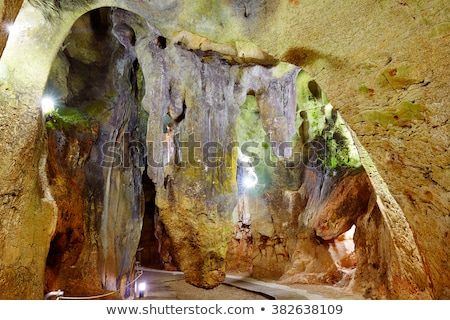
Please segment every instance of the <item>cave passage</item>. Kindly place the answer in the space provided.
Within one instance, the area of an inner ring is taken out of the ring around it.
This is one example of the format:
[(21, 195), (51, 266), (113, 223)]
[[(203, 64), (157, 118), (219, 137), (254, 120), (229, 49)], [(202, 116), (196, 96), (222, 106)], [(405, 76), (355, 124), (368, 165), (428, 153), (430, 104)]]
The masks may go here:
[[(346, 124), (314, 80), (296, 66), (281, 63), (272, 66), (231, 62), (218, 53), (190, 50), (178, 43), (171, 42), (154, 29), (142, 37), (137, 29), (141, 18), (120, 9), (101, 8), (88, 13), (78, 20), (55, 61), (48, 80), (45, 96), (55, 96), (53, 110), (46, 111), (49, 155), (49, 177), (59, 211), (57, 230), (52, 240), (47, 260), (47, 291), (67, 286), (66, 292), (80, 293), (100, 286), (107, 290), (119, 290), (132, 281), (136, 262), (147, 268), (184, 271), (188, 281), (196, 286), (208, 288), (219, 284), (225, 273), (246, 275), (261, 279), (288, 281), (301, 278), (303, 283), (318, 283), (344, 286), (350, 283), (357, 264), (353, 236), (359, 217), (366, 213), (371, 190)], [(91, 288), (73, 284), (91, 281)]]
[[(0, 7), (4, 32), (0, 32), (0, 60), (2, 168), (1, 175), (2, 218), (0, 232), (0, 298), (41, 299), (48, 292), (63, 291), (68, 297), (107, 295), (118, 299), (129, 298), (138, 260), (158, 268), (178, 270), (190, 286), (211, 290), (228, 280), (225, 275), (236, 274), (291, 286), (316, 285), (322, 290), (342, 292), (355, 289), (365, 299), (447, 299), (450, 295), (448, 264), (450, 254), (449, 219), (448, 94), (441, 92), (448, 84), (449, 23), (444, 1), (411, 2), (389, 1), (375, 7), (371, 1), (340, 2), (335, 9), (323, 1), (206, 1), (157, 1), (17, 0)], [(391, 25), (381, 33), (378, 28)]]
[[(142, 230), (138, 250), (136, 256), (136, 260), (144, 267), (159, 269), (163, 269), (164, 266), (158, 249), (161, 248), (157, 235), (163, 232), (159, 229), (164, 227), (158, 224), (158, 220), (157, 209), (155, 204), (156, 190), (153, 182), (148, 177), (145, 170), (142, 177), (143, 188), (145, 203), (145, 205)], [(158, 237), (161, 238), (162, 234)]]

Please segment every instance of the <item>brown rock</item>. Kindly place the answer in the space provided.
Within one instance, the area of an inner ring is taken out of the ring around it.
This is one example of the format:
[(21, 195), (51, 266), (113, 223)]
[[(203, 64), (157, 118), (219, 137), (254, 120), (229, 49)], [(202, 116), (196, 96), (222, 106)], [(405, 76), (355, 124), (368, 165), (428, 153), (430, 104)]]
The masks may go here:
[(315, 234), (325, 240), (329, 240), (334, 239), (348, 230), (355, 224), (357, 218), (367, 212), (369, 200), (373, 190), (366, 173), (362, 172), (353, 174), (346, 176), (335, 185), (330, 195), (326, 198), (325, 203), (319, 210), (314, 223)]

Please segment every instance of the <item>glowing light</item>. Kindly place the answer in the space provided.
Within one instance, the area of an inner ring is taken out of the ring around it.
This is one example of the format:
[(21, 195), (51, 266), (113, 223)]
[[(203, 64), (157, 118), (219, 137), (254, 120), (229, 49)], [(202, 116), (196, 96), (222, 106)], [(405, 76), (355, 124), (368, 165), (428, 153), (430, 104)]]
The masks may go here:
[(239, 171), (240, 173), (238, 177), (239, 179), (238, 185), (239, 185), (245, 189), (249, 189), (254, 187), (257, 185), (258, 179), (257, 174), (256, 176), (255, 170), (252, 164), (252, 159), (248, 156), (244, 154), (239, 150), (238, 151), (238, 163)]
[(145, 282), (141, 282), (140, 284), (139, 282), (138, 288), (139, 292), (142, 292), (146, 290), (146, 284)]
[(41, 106), (42, 110), (44, 113), (48, 113), (54, 111), (55, 109), (55, 100), (50, 97), (43, 97), (41, 101)]
[(242, 182), (245, 189), (249, 189), (255, 187), (257, 183), (257, 179), (256, 174), (251, 174), (253, 175), (245, 176)]
[(144, 295), (146, 288), (146, 283), (144, 282), (140, 282), (138, 285), (139, 298), (143, 298), (144, 296)]
[(19, 30), (18, 29), (15, 25), (11, 23), (7, 23), (6, 25), (5, 23), (5, 28), (8, 33), (11, 34), (15, 33)]

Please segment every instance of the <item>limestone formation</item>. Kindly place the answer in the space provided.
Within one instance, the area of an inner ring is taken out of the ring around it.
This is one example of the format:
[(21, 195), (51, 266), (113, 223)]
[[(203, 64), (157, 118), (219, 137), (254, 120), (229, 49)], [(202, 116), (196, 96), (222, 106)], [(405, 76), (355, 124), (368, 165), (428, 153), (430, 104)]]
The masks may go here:
[[(52, 291), (64, 287), (66, 294), (86, 296), (102, 289), (117, 290), (123, 279), (128, 279), (133, 276), (132, 270), (142, 225), (143, 206), (142, 173), (144, 166), (143, 154), (139, 147), (145, 143), (144, 132), (140, 133), (139, 126), (146, 116), (140, 109), (139, 99), (138, 70), (134, 53), (124, 48), (117, 39), (99, 31), (92, 33), (78, 32), (90, 26), (89, 16), (84, 16), (74, 24), (70, 44), (59, 57), (63, 62), (54, 64), (46, 90), (47, 94), (59, 94), (61, 103), (55, 111), (45, 115), (48, 134), (50, 188), (55, 198), (59, 213), (57, 229), (52, 241), (47, 262), (47, 290)], [(112, 51), (111, 61), (101, 58)], [(92, 43), (102, 37), (103, 41), (93, 47)], [(105, 11), (98, 11), (98, 15), (106, 17)], [(88, 69), (96, 71), (89, 74)]]
[[(145, 213), (145, 203), (154, 201), (152, 215), (157, 236), (153, 241), (162, 247), (156, 250), (162, 265), (183, 270), (188, 283), (207, 289), (219, 285), (227, 272), (241, 271), (258, 278), (278, 279), (284, 283), (317, 283), (349, 286), (369, 298), (432, 299), (449, 298), (450, 216), (448, 90), (450, 45), (449, 8), (446, 1), (350, 1), (334, 4), (309, 0), (257, 2), (227, 1), (182, 1), (62, 0), (54, 1), (3, 1), (0, 6), (2, 24), (15, 19), (15, 33), (0, 36), (5, 45), (0, 62), (0, 138), (2, 145), (0, 183), (2, 202), (0, 228), (0, 298), (39, 299), (49, 290), (63, 289), (76, 295), (118, 290), (123, 297), (127, 296)], [(246, 150), (258, 178), (258, 186), (240, 195), (236, 179), (238, 146), (251, 138), (262, 149), (247, 144)], [(61, 95), (55, 112), (44, 115), (38, 107), (41, 97), (55, 90)], [(340, 242), (347, 230), (354, 230), (354, 253), (338, 254)], [(151, 187), (141, 184), (145, 173), (154, 185), (154, 199), (144, 199)]]

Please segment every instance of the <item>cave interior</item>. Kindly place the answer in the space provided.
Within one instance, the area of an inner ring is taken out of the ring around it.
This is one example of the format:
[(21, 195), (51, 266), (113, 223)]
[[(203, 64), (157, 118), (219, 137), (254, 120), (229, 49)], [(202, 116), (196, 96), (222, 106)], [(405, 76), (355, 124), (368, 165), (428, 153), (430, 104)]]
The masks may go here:
[[(160, 214), (156, 199), (157, 188), (146, 167), (160, 162), (147, 159), (153, 139), (162, 139), (162, 191), (170, 194), (175, 173), (183, 180), (185, 166), (197, 166), (206, 171), (215, 169), (205, 187), (213, 189), (216, 181), (232, 188), (230, 204), (223, 213), (233, 217), (226, 254), (222, 258), (227, 273), (243, 274), (262, 279), (288, 279), (302, 273), (307, 283), (320, 283), (345, 287), (351, 285), (357, 264), (353, 238), (358, 218), (368, 213), (372, 188), (344, 121), (333, 108), (316, 82), (304, 71), (291, 64), (261, 65), (254, 63), (239, 63), (212, 51), (194, 51), (179, 43), (172, 43), (155, 30), (147, 54), (152, 56), (154, 49), (165, 61), (165, 68), (183, 68), (183, 61), (178, 65), (172, 65), (184, 58), (196, 63), (194, 71), (211, 69), (212, 78), (201, 74), (202, 86), (191, 91), (205, 90), (201, 102), (189, 97), (190, 82), (182, 77), (171, 79), (159, 90), (169, 90), (170, 101), (159, 101), (158, 108), (166, 106), (161, 119), (154, 119), (162, 124), (162, 135), (146, 138), (149, 113), (143, 107), (143, 97), (151, 87), (145, 84), (149, 69), (143, 69), (135, 49), (138, 39), (131, 21), (139, 22), (139, 17), (128, 18), (131, 14), (118, 9), (103, 8), (90, 11), (77, 20), (52, 66), (44, 96), (55, 101), (51, 109), (44, 111), (48, 137), (50, 185), (61, 198), (57, 230), (50, 245), (46, 270), (48, 291), (55, 290), (72, 276), (65, 269), (74, 267), (87, 239), (85, 213), (86, 195), (102, 209), (94, 208), (93, 215), (104, 216), (104, 200), (113, 202), (107, 214), (117, 216), (124, 209), (132, 209), (132, 217), (137, 218), (133, 230), (126, 227), (139, 241), (123, 240), (128, 247), (121, 252), (128, 263), (134, 259), (145, 267), (167, 270), (180, 270), (180, 261)], [(180, 132), (190, 130), (182, 123), (189, 117), (196, 118), (195, 109), (200, 108), (207, 112), (207, 125), (200, 124), (193, 130), (206, 137), (215, 137), (219, 140), (198, 141), (202, 152), (201, 158), (195, 160), (197, 148), (187, 148), (187, 160), (194, 159), (195, 163), (181, 161)], [(214, 100), (228, 88), (221, 87), (224, 68), (233, 73), (235, 85), (242, 86), (239, 99)], [(127, 189), (119, 187), (118, 193), (133, 193), (129, 196), (105, 195), (106, 185), (99, 189), (101, 172), (109, 170), (110, 179), (118, 179)], [(303, 247), (317, 255), (304, 270), (292, 266), (306, 257), (295, 257)], [(213, 114), (229, 107), (234, 121), (223, 131), (224, 124)], [(246, 73), (247, 86), (240, 84), (239, 73)], [(79, 198), (66, 198), (70, 188)], [(116, 217), (115, 223), (129, 224)], [(222, 167), (231, 173), (223, 177)], [(71, 151), (78, 154), (75, 164)], [(130, 276), (125, 274), (115, 274), (116, 278)], [(116, 230), (116, 237), (124, 232)], [(343, 194), (342, 189), (353, 190)], [(248, 184), (249, 177), (256, 180)], [(175, 52), (166, 54), (169, 49)]]
[[(39, 187), (53, 206), (55, 214), (48, 236), (48, 248), (44, 254), (42, 293), (23, 293), (31, 297), (61, 290), (72, 296), (86, 296), (118, 291), (117, 299), (133, 298), (129, 287), (140, 268), (183, 272), (186, 283), (208, 290), (219, 286), (227, 275), (238, 275), (286, 285), (316, 285), (356, 292), (369, 299), (433, 297), (431, 280), (416, 242), (416, 237), (358, 137), (313, 76), (301, 67), (315, 52), (291, 52), (296, 58), (280, 60), (251, 46), (237, 50), (185, 31), (175, 34), (166, 33), (138, 14), (121, 8), (108, 6), (87, 10), (75, 20), (53, 60), (40, 99), (39, 133), (44, 146), (36, 152), (45, 155), (44, 166), (39, 162)], [(413, 121), (423, 121), (418, 115), (425, 111), (413, 103), (399, 105), (405, 113), (393, 114), (393, 122), (403, 128)], [(31, 0), (24, 8), (31, 12), (43, 4)], [(359, 91), (368, 96), (374, 95), (372, 89), (361, 86)], [(43, 19), (51, 22), (58, 18), (50, 14)], [(439, 292), (445, 298), (445, 288)]]

